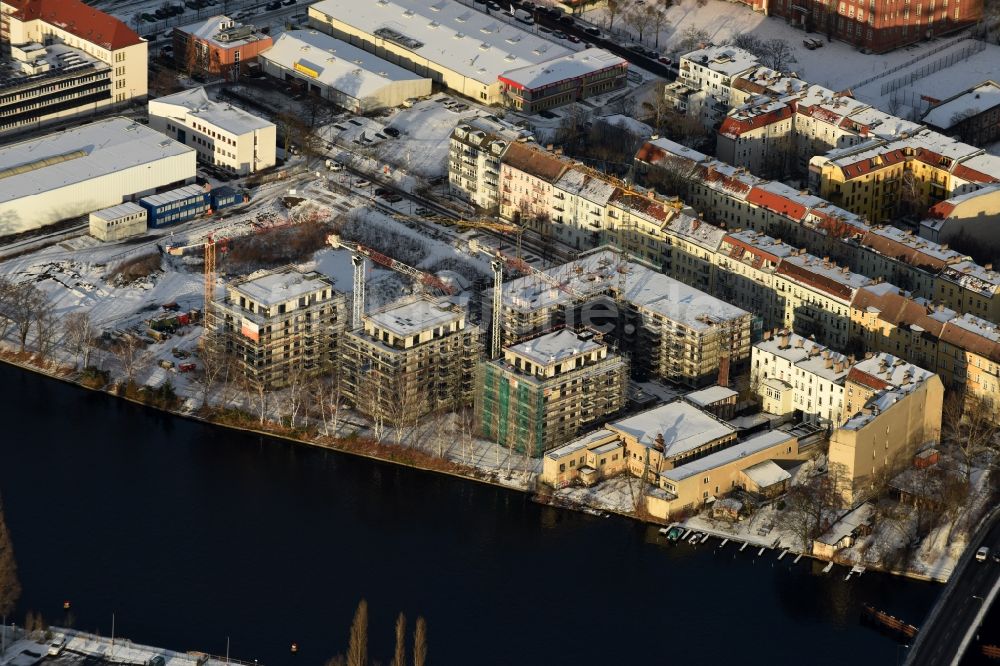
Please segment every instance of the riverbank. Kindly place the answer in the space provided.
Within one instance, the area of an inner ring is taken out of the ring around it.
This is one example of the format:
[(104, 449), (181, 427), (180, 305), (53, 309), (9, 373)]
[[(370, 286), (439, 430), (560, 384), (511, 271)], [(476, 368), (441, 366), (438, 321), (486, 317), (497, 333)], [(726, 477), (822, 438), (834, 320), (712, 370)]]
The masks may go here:
[[(662, 521), (621, 509), (621, 502), (579, 501), (564, 494), (554, 493), (545, 488), (541, 493), (534, 483), (520, 482), (514, 477), (505, 478), (498, 468), (489, 473), (472, 465), (464, 464), (407, 446), (392, 445), (361, 437), (335, 437), (295, 430), (272, 423), (267, 427), (260, 427), (253, 416), (245, 412), (233, 410), (196, 410), (172, 409), (111, 390), (106, 386), (91, 386), (81, 380), (83, 374), (74, 369), (54, 364), (38, 365), (32, 354), (0, 353), (0, 362), (75, 386), (113, 397), (177, 417), (211, 426), (254, 435), (270, 437), (288, 442), (434, 473), (523, 493), (539, 504), (605, 517), (613, 515), (643, 524), (662, 526), (676, 524), (723, 539), (759, 547), (786, 549), (779, 538), (757, 539), (751, 535), (717, 529), (697, 515), (681, 523)], [(933, 576), (914, 570), (889, 567), (874, 563), (865, 563), (867, 569), (915, 580), (942, 583), (947, 582), (948, 576)], [(789, 550), (789, 552), (823, 562), (832, 562), (849, 567), (853, 564), (841, 558), (820, 558), (807, 551)], [(629, 477), (606, 480), (604, 484), (630, 483)], [(582, 497), (602, 497), (600, 492)]]

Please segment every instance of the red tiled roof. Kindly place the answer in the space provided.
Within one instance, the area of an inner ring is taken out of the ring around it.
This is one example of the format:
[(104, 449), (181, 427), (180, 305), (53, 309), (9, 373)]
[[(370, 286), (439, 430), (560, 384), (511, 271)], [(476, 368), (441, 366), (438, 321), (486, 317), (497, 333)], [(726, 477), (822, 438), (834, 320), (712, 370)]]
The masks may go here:
[(846, 380), (865, 386), (877, 391), (890, 387), (890, 384), (879, 378), (852, 367), (847, 374)]
[(749, 192), (751, 188), (750, 185), (739, 179), (727, 175), (719, 171), (713, 165), (698, 165), (698, 175), (703, 182), (708, 183), (719, 183), (726, 189), (743, 194)]
[(850, 178), (854, 178), (891, 165), (900, 162), (905, 161), (906, 157), (903, 149), (895, 149), (879, 155), (881, 159), (879, 163), (874, 163), (875, 158), (870, 158), (849, 164), (843, 167), (845, 174)]
[(22, 21), (39, 19), (69, 32), (89, 42), (110, 50), (115, 50), (143, 42), (142, 38), (122, 21), (88, 6), (79, 0), (4, 0), (4, 3), (14, 8), (13, 16)]
[(913, 266), (934, 271), (939, 271), (949, 264), (944, 260), (921, 252), (919, 248), (904, 244), (880, 234), (867, 232), (861, 240), (861, 245), (873, 249), (883, 255), (896, 259)]
[(908, 327), (915, 324), (935, 337), (940, 336), (945, 323), (933, 317), (927, 307), (908, 297), (897, 292), (885, 292), (879, 293), (866, 288), (860, 288), (856, 294), (852, 308), (863, 312), (872, 307), (879, 310), (878, 318), (897, 327)]
[(943, 328), (940, 338), (956, 347), (976, 354), (996, 362), (1000, 362), (1000, 344), (990, 339), (977, 334), (973, 331), (948, 321)]
[(940, 219), (945, 219), (953, 212), (956, 206), (948, 201), (941, 201), (930, 208), (928, 213), (931, 218)]
[(530, 147), (526, 144), (514, 142), (510, 144), (504, 156), (504, 165), (527, 173), (551, 183), (559, 179), (570, 167), (570, 163), (542, 149)]
[(754, 187), (747, 198), (748, 202), (765, 208), (771, 211), (785, 216), (798, 221), (804, 217), (806, 212), (806, 207), (785, 197), (761, 188)]
[(766, 113), (762, 113), (749, 118), (740, 119), (733, 116), (727, 116), (722, 123), (718, 131), (722, 135), (731, 138), (736, 138), (747, 132), (790, 118), (793, 111), (786, 105)]
[(741, 249), (745, 252), (753, 255), (759, 260), (752, 263), (757, 267), (766, 259), (778, 264), (780, 260), (778, 256), (765, 251), (756, 246), (752, 245), (730, 235), (727, 235), (724, 241), (734, 246), (734, 250), (730, 254), (731, 257), (738, 258), (737, 254), (742, 254), (742, 252), (737, 253), (737, 249)]
[(843, 300), (850, 301), (852, 297), (853, 291), (850, 287), (827, 276), (810, 271), (806, 268), (783, 260), (778, 266), (776, 273), (780, 275), (784, 275), (802, 284), (806, 284)]
[(1000, 181), (997, 177), (971, 168), (960, 163), (953, 170), (954, 175), (967, 181), (982, 183), (996, 183)]

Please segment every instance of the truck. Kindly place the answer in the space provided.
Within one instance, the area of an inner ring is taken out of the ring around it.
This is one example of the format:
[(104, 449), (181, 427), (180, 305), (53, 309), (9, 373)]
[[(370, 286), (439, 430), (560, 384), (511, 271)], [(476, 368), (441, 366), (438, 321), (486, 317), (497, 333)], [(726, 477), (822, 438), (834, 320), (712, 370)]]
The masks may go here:
[(518, 9), (513, 12), (514, 19), (526, 25), (534, 25), (535, 21), (531, 12), (522, 9)]

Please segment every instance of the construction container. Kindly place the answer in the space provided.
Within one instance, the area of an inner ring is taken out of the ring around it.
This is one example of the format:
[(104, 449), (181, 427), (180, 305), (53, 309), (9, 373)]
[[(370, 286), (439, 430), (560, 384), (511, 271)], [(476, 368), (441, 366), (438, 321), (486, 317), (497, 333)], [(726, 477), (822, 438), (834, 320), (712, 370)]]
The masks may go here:
[(243, 195), (231, 187), (224, 186), (213, 189), (209, 192), (212, 210), (216, 212), (220, 210), (243, 202)]
[(155, 228), (187, 221), (208, 213), (211, 206), (210, 192), (197, 185), (189, 185), (162, 193), (148, 196), (139, 200), (139, 205), (146, 209), (148, 216), (148, 225)]

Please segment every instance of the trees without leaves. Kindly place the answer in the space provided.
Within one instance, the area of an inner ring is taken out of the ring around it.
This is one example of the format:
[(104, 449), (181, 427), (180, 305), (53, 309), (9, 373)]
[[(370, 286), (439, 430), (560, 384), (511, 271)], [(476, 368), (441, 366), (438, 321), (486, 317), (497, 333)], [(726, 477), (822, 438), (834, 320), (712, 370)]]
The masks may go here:
[(413, 649), (414, 655), (414, 666), (426, 666), (428, 648), (427, 645), (427, 629), (426, 622), (422, 616), (418, 616), (416, 622), (416, 626), (414, 634), (414, 645)]
[(397, 618), (395, 626), (395, 651), (392, 666), (406, 666), (406, 620), (405, 615), (401, 612)]
[(12, 543), (3, 512), (2, 498), (0, 498), (0, 615), (11, 615), (21, 594), (22, 589), (17, 574), (17, 568)]
[(368, 608), (366, 599), (362, 599), (356, 610), (350, 631), (347, 659), (347, 666), (368, 666)]
[(89, 363), (90, 353), (93, 347), (93, 341), (96, 336), (96, 330), (91, 320), (90, 313), (85, 311), (78, 311), (68, 314), (63, 321), (63, 327), (68, 349), (74, 354), (77, 364), (80, 364), (82, 355), (82, 366), (86, 367)]

